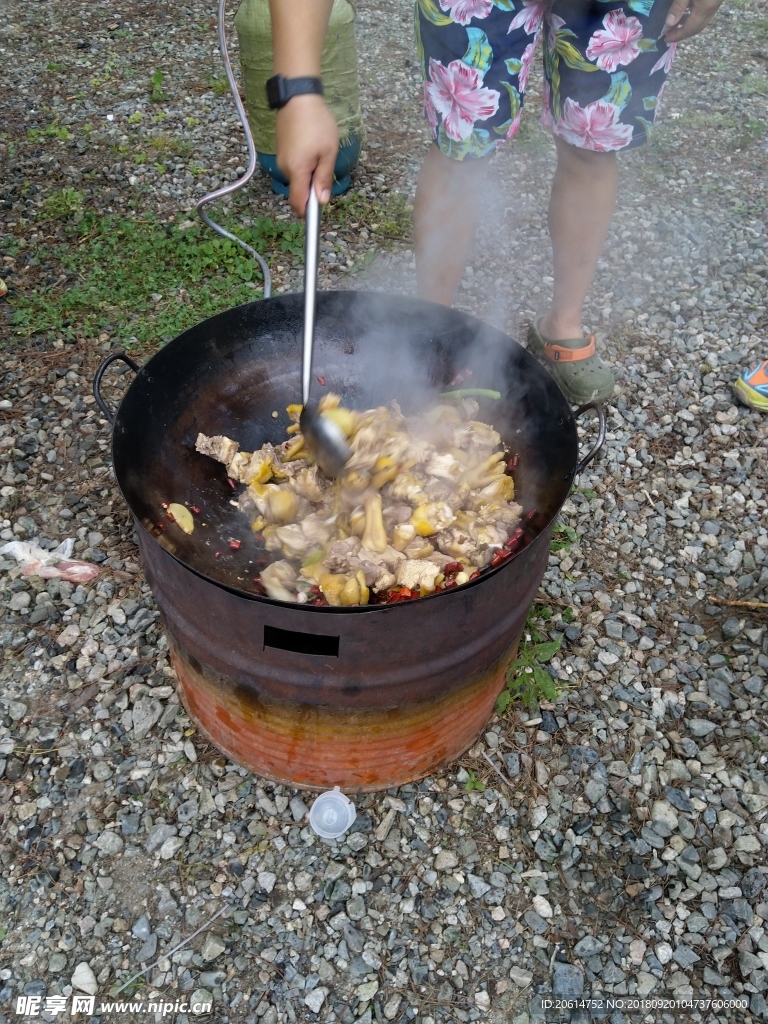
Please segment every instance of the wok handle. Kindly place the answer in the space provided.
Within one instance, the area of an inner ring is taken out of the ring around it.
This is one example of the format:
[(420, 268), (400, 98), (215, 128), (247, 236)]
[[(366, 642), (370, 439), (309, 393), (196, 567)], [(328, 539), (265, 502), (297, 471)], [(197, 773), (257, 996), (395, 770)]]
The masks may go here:
[(603, 403), (589, 402), (578, 408), (574, 414), (574, 418), (577, 419), (588, 410), (592, 409), (596, 412), (598, 419), (598, 434), (596, 442), (589, 452), (585, 455), (577, 465), (574, 471), (574, 477), (582, 473), (589, 463), (594, 459), (601, 449), (605, 441), (607, 428), (607, 419)]
[(114, 424), (115, 414), (107, 405), (101, 393), (100, 388), (102, 378), (104, 373), (111, 363), (119, 360), (125, 363), (137, 374), (142, 367), (123, 351), (118, 351), (109, 354), (103, 361), (96, 372), (93, 383), (93, 395), (100, 409), (110, 424)]

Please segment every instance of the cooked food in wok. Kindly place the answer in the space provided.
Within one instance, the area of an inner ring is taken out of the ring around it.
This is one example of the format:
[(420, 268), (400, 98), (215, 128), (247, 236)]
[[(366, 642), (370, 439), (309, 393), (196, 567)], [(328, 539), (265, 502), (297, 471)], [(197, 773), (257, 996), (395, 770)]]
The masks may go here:
[(320, 412), (337, 422), (349, 439), (352, 455), (339, 479), (327, 478), (315, 463), (298, 428), (301, 406), (288, 406), (290, 439), (277, 446), (266, 444), (256, 452), (242, 452), (236, 439), (198, 434), (196, 450), (224, 464), (231, 483), (245, 487), (234, 499), (273, 560), (261, 569), (258, 580), (266, 595), (276, 600), (344, 607), (414, 599), (466, 584), (486, 568), (509, 558), (525, 539), (512, 474), (517, 459), (504, 450), (499, 432), (478, 418), (478, 402), (459, 391), (457, 399), (447, 400), (419, 416), (404, 416), (397, 403), (361, 412), (342, 407), (338, 396), (327, 393), (319, 403)]

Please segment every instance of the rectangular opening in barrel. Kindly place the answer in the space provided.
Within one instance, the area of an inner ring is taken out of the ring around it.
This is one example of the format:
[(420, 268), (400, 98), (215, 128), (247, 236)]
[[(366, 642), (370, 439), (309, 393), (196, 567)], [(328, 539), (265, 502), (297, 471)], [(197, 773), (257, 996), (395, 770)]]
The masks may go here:
[(282, 629), (264, 625), (264, 648), (271, 648), (301, 654), (339, 658), (339, 636), (313, 634)]

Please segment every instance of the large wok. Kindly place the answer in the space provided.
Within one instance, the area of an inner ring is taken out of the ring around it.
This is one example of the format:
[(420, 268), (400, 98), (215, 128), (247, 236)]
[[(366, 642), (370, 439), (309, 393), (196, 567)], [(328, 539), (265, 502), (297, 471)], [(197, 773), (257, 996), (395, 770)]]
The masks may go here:
[[(248, 304), (221, 313), (183, 333), (160, 351), (138, 371), (114, 418), (113, 449), (115, 475), (125, 500), (139, 523), (163, 548), (200, 576), (257, 600), (252, 559), (260, 554), (243, 515), (233, 505), (224, 467), (194, 451), (197, 432), (227, 435), (239, 441), (243, 450), (254, 450), (267, 441), (278, 443), (285, 439), (286, 405), (300, 401), (302, 298), (291, 295)], [(596, 453), (604, 437), (580, 462), (574, 414), (554, 381), (532, 356), (501, 332), (468, 315), (431, 303), (377, 293), (339, 292), (319, 295), (315, 370), (346, 404), (362, 409), (397, 400), (406, 413), (423, 409), (427, 398), (448, 389), (458, 370), (473, 370), (465, 386), (497, 389), (502, 395), (501, 401), (483, 401), (481, 417), (491, 421), (520, 460), (516, 475), (517, 499), (526, 510), (537, 509), (542, 527), (550, 524), (563, 504), (575, 476)], [(188, 537), (177, 527), (166, 528), (162, 504), (170, 502), (190, 503), (201, 509), (196, 530)], [(106, 358), (94, 380), (94, 394), (104, 414), (113, 419), (100, 390), (103, 372), (112, 361), (127, 358), (120, 352)], [(321, 614), (361, 613), (362, 609), (321, 609)], [(241, 540), (240, 550), (230, 550), (229, 538)]]
[[(487, 721), (546, 567), (552, 526), (576, 476), (597, 452), (606, 432), (604, 412), (598, 406), (599, 434), (593, 449), (580, 460), (575, 416), (551, 377), (530, 355), (506, 335), (471, 316), (423, 301), (376, 293), (320, 293), (314, 371), (351, 406), (364, 409), (396, 399), (406, 413), (423, 409), (427, 398), (449, 388), (458, 371), (473, 370), (469, 385), (501, 391), (500, 401), (485, 400), (479, 416), (493, 423), (518, 459), (516, 494), (526, 513), (537, 509), (536, 534), (515, 556), (465, 586), (418, 600), (363, 608), (314, 607), (273, 601), (254, 592), (260, 552), (243, 515), (233, 506), (224, 468), (194, 451), (197, 432), (229, 435), (248, 451), (285, 438), (286, 405), (300, 401), (302, 297), (290, 294), (228, 310), (183, 333), (140, 368), (121, 352), (108, 356), (95, 376), (94, 393), (104, 414), (113, 417), (100, 391), (103, 372), (116, 359), (127, 361), (137, 371), (114, 417), (113, 456), (117, 482), (137, 524), (141, 559), (164, 619), (185, 705), (205, 733), (234, 759), (262, 775), (314, 788), (337, 784), (348, 789), (382, 789), (424, 775), (464, 751)], [(190, 537), (164, 522), (163, 504), (174, 501), (198, 506), (197, 525)]]

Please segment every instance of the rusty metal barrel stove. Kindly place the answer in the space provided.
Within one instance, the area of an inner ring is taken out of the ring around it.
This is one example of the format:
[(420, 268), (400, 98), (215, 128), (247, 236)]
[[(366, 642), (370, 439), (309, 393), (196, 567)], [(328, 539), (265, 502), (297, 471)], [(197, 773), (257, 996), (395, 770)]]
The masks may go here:
[[(487, 723), (547, 564), (551, 527), (575, 477), (603, 443), (604, 417), (599, 409), (601, 434), (593, 450), (579, 464), (576, 419), (549, 375), (514, 341), (475, 318), (425, 302), (380, 294), (340, 292), (319, 295), (316, 370), (349, 404), (362, 409), (397, 399), (406, 413), (422, 407), (427, 386), (439, 393), (461, 368), (473, 369), (472, 383), (501, 391), (502, 399), (482, 411), (520, 458), (515, 488), (525, 511), (537, 510), (538, 531), (516, 555), (463, 587), (418, 600), (359, 608), (314, 607), (273, 601), (256, 593), (247, 540), (234, 552), (225, 537), (244, 535), (242, 514), (232, 507), (224, 470), (193, 450), (198, 431), (235, 437), (247, 451), (284, 437), (286, 404), (300, 400), (301, 297), (283, 296), (228, 310), (180, 335), (139, 369), (114, 419), (113, 454), (117, 481), (136, 521), (142, 564), (164, 620), (185, 706), (202, 732), (234, 761), (265, 777), (309, 789), (382, 790), (427, 775), (465, 751)], [(207, 525), (188, 536), (159, 528), (161, 502), (195, 503)], [(103, 362), (93, 386), (101, 407), (109, 414), (100, 392), (101, 377), (116, 353)]]

